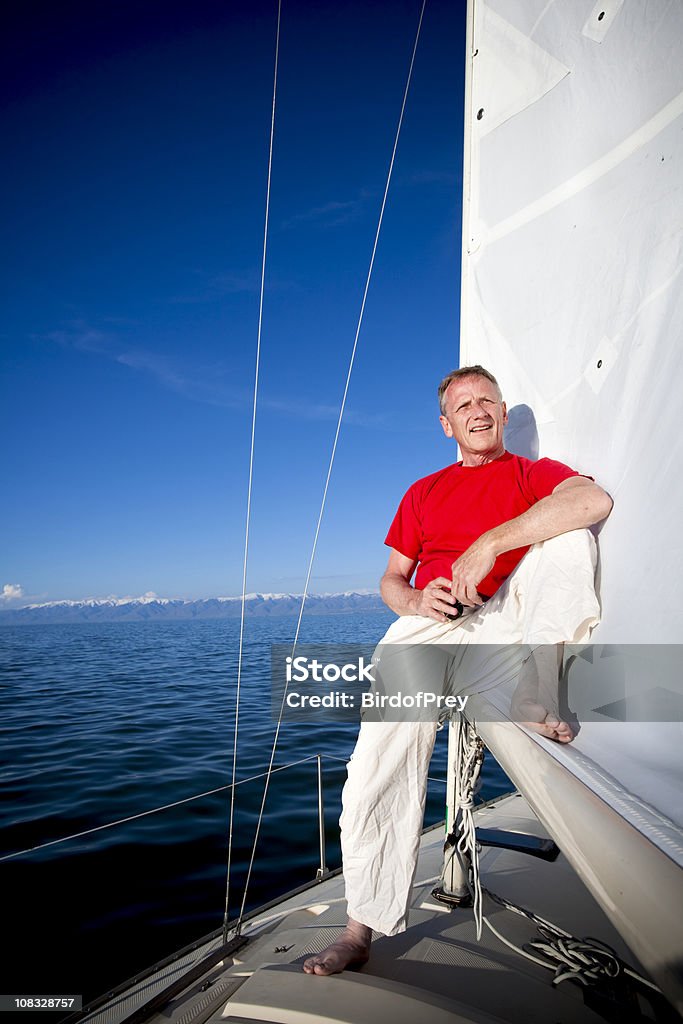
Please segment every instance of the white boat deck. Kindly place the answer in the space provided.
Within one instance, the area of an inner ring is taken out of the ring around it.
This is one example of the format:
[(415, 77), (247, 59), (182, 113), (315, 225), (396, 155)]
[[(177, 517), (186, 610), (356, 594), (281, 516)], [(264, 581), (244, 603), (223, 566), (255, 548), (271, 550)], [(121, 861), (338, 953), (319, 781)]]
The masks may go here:
[[(436, 1024), (461, 1021), (587, 1022), (605, 1020), (585, 1004), (583, 987), (571, 980), (553, 987), (553, 974), (505, 946), (485, 925), (478, 943), (471, 909), (449, 910), (430, 895), (441, 873), (443, 830), (436, 828), (424, 833), (408, 930), (399, 936), (375, 939), (370, 960), (362, 969), (328, 977), (304, 975), (301, 962), (333, 941), (344, 927), (346, 913), (343, 877), (339, 874), (293, 896), (248, 922), (243, 933), (249, 940), (230, 960), (215, 966), (149, 1020), (177, 1024), (272, 1022), (279, 1024), (314, 1024), (321, 1021), (354, 1024), (387, 1019), (397, 1023)], [(484, 847), (480, 861), (483, 884), (498, 895), (532, 911), (579, 938), (590, 936), (609, 944), (635, 971), (644, 972), (562, 854), (553, 862), (505, 849)], [(86, 1019), (93, 1024), (113, 1024), (126, 1018), (210, 949), (210, 944), (160, 971)], [(477, 826), (547, 836), (520, 795), (511, 795), (477, 810)], [(519, 947), (538, 935), (533, 923), (485, 898), (484, 914), (504, 937)], [(652, 1019), (647, 1002), (643, 1002), (644, 1019)]]

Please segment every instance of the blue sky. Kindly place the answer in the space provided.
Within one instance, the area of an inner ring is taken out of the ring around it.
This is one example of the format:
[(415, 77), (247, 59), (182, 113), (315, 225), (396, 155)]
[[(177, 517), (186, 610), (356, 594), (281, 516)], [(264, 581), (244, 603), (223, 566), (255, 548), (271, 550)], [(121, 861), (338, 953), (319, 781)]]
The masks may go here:
[[(4, 421), (3, 584), (19, 587), (14, 602), (143, 594), (193, 598), (240, 593), (241, 570), (277, 3), (143, 2), (132, 4), (16, 4), (2, 38), (2, 203), (4, 210), (2, 355)], [(419, 13), (417, 2), (283, 2), (248, 590), (301, 592)], [(465, 0), (429, 0), (312, 579), (313, 593), (375, 587), (386, 562), (385, 535), (398, 502), (410, 482), (457, 458), (438, 425), (435, 392), (440, 377), (457, 364), (464, 27)]]

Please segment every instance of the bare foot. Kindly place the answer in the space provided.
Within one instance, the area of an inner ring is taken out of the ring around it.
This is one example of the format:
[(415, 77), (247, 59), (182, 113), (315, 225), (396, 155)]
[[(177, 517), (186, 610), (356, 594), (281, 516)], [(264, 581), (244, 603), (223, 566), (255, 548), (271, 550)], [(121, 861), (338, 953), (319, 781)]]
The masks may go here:
[(558, 711), (559, 699), (559, 674), (562, 665), (563, 645), (543, 645), (533, 650), (523, 664), (517, 688), (512, 701), (512, 718), (536, 733), (561, 743), (570, 743), (575, 737), (576, 733), (570, 724), (562, 719)]
[(339, 939), (318, 954), (309, 958), (304, 962), (303, 969), (306, 974), (327, 975), (341, 972), (349, 967), (356, 967), (366, 963), (369, 958), (372, 930), (368, 927), (349, 918), (347, 925)]
[(546, 710), (542, 705), (527, 701), (522, 701), (518, 706), (517, 711), (522, 717), (521, 724), (534, 732), (561, 743), (569, 743), (576, 737), (570, 724), (560, 719), (557, 714)]

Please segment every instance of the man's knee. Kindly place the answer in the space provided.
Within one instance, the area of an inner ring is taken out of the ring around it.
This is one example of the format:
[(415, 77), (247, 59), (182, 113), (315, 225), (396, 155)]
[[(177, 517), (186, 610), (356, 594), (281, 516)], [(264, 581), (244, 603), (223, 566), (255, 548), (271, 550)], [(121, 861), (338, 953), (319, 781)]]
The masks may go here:
[(597, 547), (594, 535), (588, 528), (570, 531), (549, 539), (535, 546), (532, 550), (538, 550), (540, 557), (550, 557), (555, 562), (568, 562), (574, 566), (588, 560), (595, 567), (597, 559)]

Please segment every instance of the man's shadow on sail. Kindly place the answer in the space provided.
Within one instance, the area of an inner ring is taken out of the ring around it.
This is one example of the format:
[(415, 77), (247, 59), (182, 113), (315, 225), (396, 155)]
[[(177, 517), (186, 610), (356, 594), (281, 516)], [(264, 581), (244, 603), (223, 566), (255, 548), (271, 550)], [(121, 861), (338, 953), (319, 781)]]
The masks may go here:
[(523, 457), (536, 461), (538, 457), (539, 447), (539, 439), (535, 416), (531, 407), (525, 404), (515, 406), (508, 410), (508, 422), (504, 431), (504, 443), (506, 450)]
[[(519, 404), (508, 410), (508, 422), (504, 434), (504, 441), (506, 450), (523, 457), (533, 460), (539, 459), (539, 437), (536, 419), (532, 408), (525, 404)], [(581, 727), (576, 712), (571, 709), (569, 700), (571, 667), (580, 652), (574, 647), (570, 656), (565, 655), (564, 662), (561, 668), (558, 685), (556, 710), (560, 718), (570, 724), (576, 738)], [(598, 537), (604, 522), (591, 527), (591, 531), (596, 539), (597, 553), (598, 553), (595, 578), (595, 590), (599, 601), (601, 586), (601, 561)]]
[[(555, 712), (560, 720), (569, 723), (575, 738), (580, 729), (578, 718), (569, 706), (568, 689), (568, 674), (569, 664), (565, 662), (560, 668), (556, 693), (548, 692), (547, 682), (545, 695), (539, 692), (540, 683), (537, 677), (533, 679), (533, 673), (526, 673), (519, 683), (511, 705), (511, 717), (515, 720), (528, 724), (528, 715), (524, 715), (524, 708), (539, 707), (543, 706), (552, 698), (552, 707), (545, 710)], [(508, 410), (508, 421), (504, 433), (504, 442), (506, 450), (534, 461), (539, 459), (539, 437), (535, 415), (531, 407), (525, 404), (519, 404)]]

